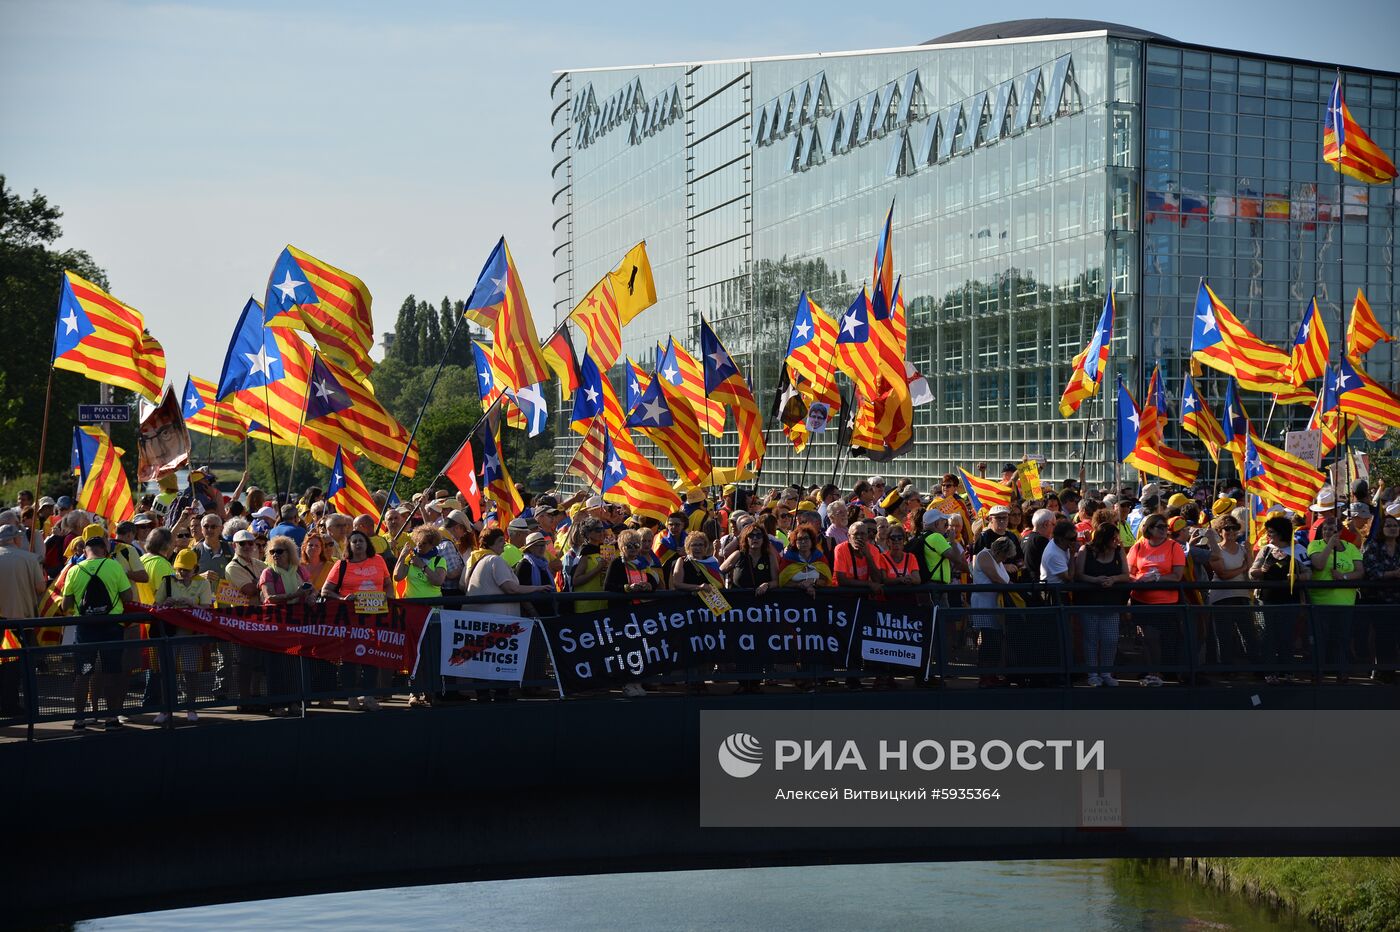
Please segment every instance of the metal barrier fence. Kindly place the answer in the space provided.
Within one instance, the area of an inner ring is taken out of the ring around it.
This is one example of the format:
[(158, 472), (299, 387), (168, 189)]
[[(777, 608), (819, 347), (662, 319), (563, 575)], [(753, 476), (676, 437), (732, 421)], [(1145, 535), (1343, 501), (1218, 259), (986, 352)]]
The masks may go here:
[[(1392, 685), (1400, 668), (1400, 612), (1394, 604), (1378, 603), (1338, 606), (1311, 603), (1261, 604), (1251, 593), (1286, 590), (1286, 583), (1143, 583), (1118, 586), (928, 586), (903, 588), (895, 598), (938, 604), (927, 677), (904, 674), (900, 679), (927, 687), (974, 678), (980, 687), (1015, 686), (1065, 689), (1101, 670), (1131, 678), (1162, 677), (1186, 686), (1295, 677), (1319, 686), (1326, 678), (1373, 677)], [(102, 620), (113, 623), (107, 640), (41, 646), (33, 642), (35, 629), (92, 625), (92, 619), (70, 617), (0, 622), (21, 637), (21, 647), (0, 651), (0, 729), (24, 727), (27, 739), (35, 739), (35, 726), (48, 723), (111, 720), (126, 714), (163, 714), (169, 727), (190, 713), (213, 708), (301, 715), (314, 705), (408, 693), (434, 697), (457, 690), (475, 691), (480, 699), (510, 699), (510, 691), (494, 683), (445, 681), (440, 672), (436, 616), (425, 634), (416, 675), (257, 650), (205, 635), (170, 631), (154, 616), (138, 612)], [(846, 687), (891, 686), (889, 672), (805, 665), (731, 670), (697, 669), (640, 679), (643, 686), (778, 682), (821, 690), (842, 678)], [(590, 592), (532, 596), (457, 596), (415, 601), (433, 606), (470, 609), (473, 604), (521, 602), (539, 617), (557, 617), (561, 603), (580, 601), (637, 602), (636, 595)], [(557, 697), (543, 638), (534, 638), (520, 688), (528, 697)], [(1075, 593), (1120, 594), (1147, 589), (1174, 591), (1177, 604), (1084, 605), (1073, 602)], [(963, 604), (971, 594), (996, 592), (1004, 604), (983, 608)], [(1231, 602), (1202, 605), (1205, 590), (1230, 591)], [(1308, 583), (1303, 589), (1357, 588), (1356, 583)], [(137, 622), (150, 623), (150, 636), (139, 640)], [(1089, 655), (1090, 638), (1101, 650), (1098, 662)], [(831, 594), (868, 595), (865, 591), (831, 589)]]

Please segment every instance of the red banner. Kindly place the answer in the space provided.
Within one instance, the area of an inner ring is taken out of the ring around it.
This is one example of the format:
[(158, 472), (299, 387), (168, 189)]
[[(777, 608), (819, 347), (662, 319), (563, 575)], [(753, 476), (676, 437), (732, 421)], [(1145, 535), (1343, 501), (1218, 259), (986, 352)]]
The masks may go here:
[(322, 604), (252, 608), (193, 609), (168, 607), (148, 609), (154, 616), (175, 627), (206, 634), (257, 649), (330, 661), (348, 662), (390, 669), (414, 671), (418, 662), (420, 643), (431, 607), (391, 600), (385, 605), (381, 614), (356, 613), (353, 603), (330, 601)]

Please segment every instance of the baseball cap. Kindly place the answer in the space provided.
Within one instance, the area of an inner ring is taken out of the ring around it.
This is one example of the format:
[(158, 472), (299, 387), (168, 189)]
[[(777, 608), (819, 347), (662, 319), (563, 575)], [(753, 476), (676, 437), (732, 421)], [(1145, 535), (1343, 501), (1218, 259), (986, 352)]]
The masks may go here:
[(176, 569), (195, 569), (198, 567), (199, 559), (195, 551), (188, 549), (180, 551), (175, 557), (173, 564)]
[(15, 538), (23, 537), (23, 532), (21, 528), (13, 524), (0, 525), (0, 542)]
[(1364, 503), (1360, 502), (1352, 502), (1347, 509), (1347, 515), (1353, 518), (1370, 517), (1372, 513), (1370, 507)]
[(930, 509), (923, 514), (922, 523), (924, 527), (931, 527), (940, 520), (948, 520), (950, 516), (936, 509)]
[(988, 516), (1010, 516), (1010, 509), (1004, 505), (998, 505), (991, 508), (988, 512)]
[(585, 507), (589, 509), (605, 507), (604, 499), (600, 495), (595, 495), (590, 497), (586, 500)]
[(1170, 533), (1175, 534), (1183, 530), (1187, 527), (1187, 523), (1184, 517), (1178, 515), (1170, 518), (1166, 524)]
[(100, 540), (105, 543), (107, 539), (106, 531), (103, 525), (95, 523), (86, 526), (83, 531), (82, 538), (85, 544), (95, 540)]
[(134, 515), (131, 521), (134, 525), (141, 526), (150, 525), (154, 523), (154, 519), (152, 515), (145, 512)]
[(74, 504), (73, 500), (70, 496), (64, 495), (58, 498), (56, 504), (58, 508), (72, 508)]
[(1397, 499), (1386, 506), (1385, 511), (1385, 515), (1392, 517), (1400, 517), (1400, 499)]
[(802, 500), (797, 506), (797, 511), (802, 512), (815, 512), (818, 510), (816, 505), (807, 500)]
[(276, 521), (279, 517), (278, 512), (270, 506), (264, 506), (252, 514), (255, 519), (265, 519), (269, 521)]
[(255, 543), (257, 539), (256, 535), (249, 529), (244, 529), (237, 532), (233, 537), (234, 544), (241, 543)]
[(1189, 497), (1179, 491), (1168, 498), (1168, 507), (1177, 508), (1183, 507), (1191, 501)]

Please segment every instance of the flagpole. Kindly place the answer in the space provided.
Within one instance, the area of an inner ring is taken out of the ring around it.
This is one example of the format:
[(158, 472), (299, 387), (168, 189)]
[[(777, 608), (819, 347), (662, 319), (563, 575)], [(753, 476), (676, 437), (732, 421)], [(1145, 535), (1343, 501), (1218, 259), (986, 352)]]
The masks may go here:
[[(54, 368), (53, 362), (56, 356), (58, 333), (56, 320), (51, 345), (50, 362), (41, 425), (41, 435), (38, 453), (36, 479), (33, 491), (34, 509), (30, 543), (32, 552), (39, 552), (40, 541), (39, 528), (39, 501), (43, 496), (41, 487), (50, 409)], [(62, 304), (62, 286), (56, 291), (57, 303)], [(56, 318), (61, 310), (56, 312)]]
[(276, 491), (280, 486), (277, 469), (275, 450), (275, 443), (272, 442), (271, 423), (270, 388), (266, 381), (263, 387), (268, 429), (268, 441), (273, 483), (273, 498), (276, 499)]

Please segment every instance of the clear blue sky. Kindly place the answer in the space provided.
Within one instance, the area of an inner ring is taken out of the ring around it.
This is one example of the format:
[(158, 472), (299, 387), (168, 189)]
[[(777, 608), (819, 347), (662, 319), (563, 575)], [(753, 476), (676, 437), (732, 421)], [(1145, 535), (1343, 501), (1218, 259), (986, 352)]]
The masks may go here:
[[(436, 2), (138, 2), (134, 0), (0, 0), (0, 170), (21, 193), (37, 188), (65, 209), (63, 245), (87, 249), (109, 273), (115, 295), (144, 311), (151, 330), (167, 347), (171, 379), (181, 383), (187, 370), (215, 379), (236, 316), (249, 294), (261, 295), (277, 252), (289, 242), (361, 276), (375, 295), (376, 332), (391, 328), (403, 297), (465, 297), (497, 236), (507, 235), (538, 317), (550, 317), (549, 89), (551, 71), (567, 68), (902, 46), (980, 23), (1036, 16), (1093, 18), (1135, 25), (1190, 42), (1399, 71), (1400, 6), (1389, 0), (1315, 2), (1033, 3), (966, 4), (814, 2), (768, 4), (711, 0), (691, 4), (538, 2), (515, 5)], [(47, 347), (48, 334), (29, 335)]]

